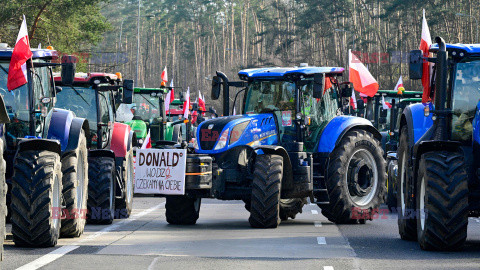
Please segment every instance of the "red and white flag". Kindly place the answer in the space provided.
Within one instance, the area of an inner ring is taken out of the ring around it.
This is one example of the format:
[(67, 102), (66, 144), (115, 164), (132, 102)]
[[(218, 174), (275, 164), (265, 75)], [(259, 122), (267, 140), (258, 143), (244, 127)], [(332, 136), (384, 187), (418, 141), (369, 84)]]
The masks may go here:
[(171, 88), (166, 95), (165, 100), (165, 113), (168, 114), (169, 110), (169, 106), (172, 102), (174, 99), (174, 94), (173, 89), (174, 85), (173, 82), (173, 78), (172, 81), (170, 83), (170, 88)]
[(167, 81), (168, 83), (168, 79), (167, 68), (165, 65), (165, 67), (161, 74), (161, 78), (162, 82), (166, 83)]
[(389, 102), (385, 101), (384, 96), (382, 96), (382, 106), (384, 110), (387, 110), (392, 108), (392, 106)]
[[(421, 36), (421, 40), (419, 49), (423, 51), (423, 57), (429, 57), (430, 55), (429, 49), (432, 44), (431, 36), (425, 16), (425, 10), (423, 10), (422, 31)], [(426, 103), (430, 101), (430, 89), (431, 69), (430, 65), (428, 61), (424, 61), (423, 65), (423, 69), (422, 84), (424, 89), (422, 97), (422, 103)]]
[(350, 105), (352, 108), (352, 109), (356, 110), (357, 108), (357, 104), (356, 100), (355, 91), (356, 90), (352, 89), (352, 94), (350, 98)]
[(363, 64), (357, 56), (355, 56), (349, 49), (349, 81), (352, 82), (355, 90), (368, 96), (373, 97), (377, 92), (379, 88), (379, 84), (378, 83), (368, 70)]
[(146, 137), (145, 138), (143, 144), (142, 143), (141, 149), (145, 149), (152, 148), (151, 141), (150, 130), (149, 130)]
[(24, 17), (17, 38), (15, 46), (13, 50), (9, 68), (8, 76), (7, 85), (8, 90), (11, 91), (27, 83), (27, 70), (26, 61), (32, 57), (33, 53), (31, 52), (26, 21), (25, 16)]
[(199, 107), (202, 111), (206, 111), (205, 102), (205, 100), (204, 100), (202, 95), (200, 91), (199, 90), (198, 99), (198, 103)]
[(402, 77), (401, 75), (394, 89), (396, 92), (397, 90), (397, 94), (403, 94), (403, 93), (405, 90), (403, 83)]
[(185, 100), (183, 105), (183, 109), (184, 119), (188, 119), (188, 116), (190, 112), (189, 108), (190, 106), (190, 93), (189, 88), (188, 86)]

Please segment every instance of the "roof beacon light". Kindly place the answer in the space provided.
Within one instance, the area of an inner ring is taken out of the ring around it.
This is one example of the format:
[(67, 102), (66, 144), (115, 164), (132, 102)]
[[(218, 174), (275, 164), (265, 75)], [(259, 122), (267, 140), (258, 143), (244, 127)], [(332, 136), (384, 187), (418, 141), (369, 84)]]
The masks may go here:
[(55, 49), (51, 46), (47, 46), (46, 49), (50, 50), (54, 50)]
[(308, 67), (309, 66), (308, 63), (300, 63), (300, 67)]

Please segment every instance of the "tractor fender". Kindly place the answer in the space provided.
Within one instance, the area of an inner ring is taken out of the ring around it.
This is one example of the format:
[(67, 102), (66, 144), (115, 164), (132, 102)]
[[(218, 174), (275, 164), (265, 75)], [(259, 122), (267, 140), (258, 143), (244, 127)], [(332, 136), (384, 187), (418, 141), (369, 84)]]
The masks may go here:
[(272, 154), (279, 155), (283, 157), (283, 174), (282, 181), (285, 182), (292, 182), (293, 180), (293, 170), (290, 158), (286, 149), (280, 146), (270, 145), (260, 145), (253, 147), (255, 154), (257, 155), (268, 154)]
[(19, 143), (17, 153), (20, 152), (29, 151), (31, 150), (36, 151), (47, 150), (58, 154), (61, 155), (61, 146), (59, 141), (58, 140), (48, 139), (22, 139)]
[(406, 107), (403, 112), (401, 118), (400, 131), (401, 133), (402, 126), (407, 125), (408, 134), (409, 142), (409, 146), (412, 147), (415, 143), (419, 141), (422, 136), (426, 133), (429, 128), (433, 125), (432, 114), (427, 117), (424, 116), (424, 105), (420, 103), (416, 104), (413, 104)]
[(351, 116), (345, 116), (337, 116), (330, 121), (324, 129), (321, 134), (317, 149), (318, 153), (331, 153), (334, 149), (340, 142), (346, 133), (353, 129), (360, 129), (365, 130), (373, 134), (375, 138), (381, 142), (382, 136), (369, 120), (363, 118)]
[(87, 120), (83, 118), (77, 118), (71, 111), (60, 109), (54, 109), (47, 124), (48, 126), (47, 139), (56, 140), (60, 141), (61, 149), (62, 153), (74, 150), (78, 147), (79, 138), (82, 130), (84, 130), (87, 137), (89, 136), (89, 125)]
[[(68, 141), (68, 143), (64, 152), (68, 152), (77, 149), (82, 129), (83, 130), (87, 139), (88, 138), (90, 137), (90, 132), (88, 120), (87, 120), (83, 118), (79, 118), (75, 117), (77, 118), (73, 118), (71, 123)], [(89, 148), (89, 146), (86, 147)]]
[(115, 159), (115, 154), (112, 150), (104, 149), (93, 149), (88, 151), (88, 156), (93, 158), (96, 157), (106, 157), (110, 158)]
[(115, 122), (112, 134), (111, 145), (111, 149), (115, 154), (116, 157), (125, 157), (127, 152), (129, 149), (129, 144), (130, 132), (132, 131), (130, 126), (126, 124)]
[(73, 113), (71, 111), (60, 109), (53, 109), (51, 114), (50, 121), (46, 123), (48, 126), (47, 139), (56, 140), (60, 142), (62, 152), (65, 151), (67, 147), (70, 134), (70, 130), (72, 121), (75, 118)]

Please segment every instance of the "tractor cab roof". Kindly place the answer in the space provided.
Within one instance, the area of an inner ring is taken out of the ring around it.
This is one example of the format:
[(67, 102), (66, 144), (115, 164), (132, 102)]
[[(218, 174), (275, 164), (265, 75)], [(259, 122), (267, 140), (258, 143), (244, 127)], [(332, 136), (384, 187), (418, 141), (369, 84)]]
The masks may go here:
[[(457, 43), (455, 44), (446, 44), (446, 48), (448, 52), (452, 53), (454, 52), (459, 53), (463, 52), (465, 54), (469, 55), (480, 56), (480, 44), (463, 44)], [(439, 50), (438, 44), (434, 43), (430, 48), (430, 52), (435, 52)], [(465, 55), (461, 55), (462, 58)]]
[(398, 94), (397, 91), (393, 90), (378, 90), (375, 96), (384, 96), (397, 98), (401, 98), (410, 97), (408, 98), (415, 97), (421, 97), (423, 93), (424, 92), (418, 91), (405, 91), (401, 94)]
[(291, 79), (302, 76), (308, 77), (320, 73), (324, 73), (331, 76), (335, 75), (340, 76), (344, 73), (344, 68), (338, 67), (315, 67), (295, 67), (291, 68), (287, 67), (281, 67), (261, 68), (249, 69), (241, 70), (238, 74), (241, 80), (258, 79)]
[(134, 93), (139, 94), (158, 94), (158, 93), (162, 94), (166, 93), (168, 89), (166, 88), (134, 88)]
[[(86, 85), (101, 84), (113, 84), (117, 82), (121, 81), (121, 74), (120, 76), (116, 74), (108, 73), (102, 73), (94, 72), (92, 73), (76, 73), (75, 76), (74, 81), (74, 85), (83, 85), (88, 84)], [(55, 73), (54, 75), (54, 79), (56, 83), (60, 85), (61, 83), (61, 78), (60, 73)]]
[[(33, 54), (32, 59), (37, 59), (52, 60), (53, 58), (58, 56), (57, 51), (53, 50), (45, 49), (31, 49), (31, 50)], [(10, 60), (13, 52), (13, 48), (7, 48), (9, 47), (0, 49), (0, 59), (3, 60)]]

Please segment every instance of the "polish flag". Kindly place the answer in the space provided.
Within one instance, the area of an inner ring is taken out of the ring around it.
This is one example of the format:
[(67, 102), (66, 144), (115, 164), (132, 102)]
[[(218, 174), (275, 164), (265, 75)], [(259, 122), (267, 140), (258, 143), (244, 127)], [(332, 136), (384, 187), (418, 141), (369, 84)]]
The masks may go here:
[[(423, 57), (429, 57), (430, 55), (429, 49), (432, 44), (431, 36), (425, 16), (425, 10), (423, 10), (422, 32), (421, 37), (421, 41), (419, 49), (423, 51)], [(430, 65), (428, 61), (424, 61), (423, 66), (423, 71), (422, 84), (424, 89), (422, 97), (422, 103), (426, 104), (426, 103), (430, 101), (430, 85), (431, 73), (431, 69)]]
[(352, 96), (350, 98), (350, 105), (355, 111), (357, 108), (357, 104), (356, 100), (355, 91), (356, 90), (352, 89)]
[(174, 100), (173, 85), (173, 78), (172, 81), (170, 83), (170, 88), (171, 88), (168, 92), (165, 98), (165, 113), (168, 114), (169, 110), (169, 106), (172, 102)]
[(152, 148), (151, 142), (150, 129), (146, 136), (144, 141), (141, 147), (141, 149), (147, 149)]
[(384, 96), (382, 96), (382, 106), (384, 110), (387, 110), (392, 108), (392, 106), (389, 102), (385, 101)]
[(373, 97), (377, 92), (379, 88), (379, 84), (371, 74), (369, 71), (357, 57), (349, 49), (349, 81), (353, 83), (355, 90), (368, 96)]
[(167, 81), (168, 83), (168, 79), (167, 68), (165, 65), (165, 67), (161, 74), (161, 78), (162, 82), (166, 84)]
[(202, 96), (200, 90), (199, 92), (198, 99), (198, 103), (199, 107), (202, 111), (206, 111), (205, 105), (205, 101)]
[(33, 53), (31, 52), (26, 21), (25, 16), (23, 16), (23, 22), (22, 22), (12, 54), (9, 69), (7, 83), (7, 87), (9, 91), (11, 91), (27, 83), (27, 68), (26, 61), (32, 57)]
[(188, 116), (190, 112), (189, 108), (190, 106), (190, 91), (188, 86), (187, 91), (185, 99), (186, 99), (183, 105), (183, 110), (184, 118), (187, 119), (188, 119)]
[(403, 83), (402, 77), (401, 75), (394, 89), (396, 92), (397, 90), (397, 94), (402, 95), (405, 90)]

